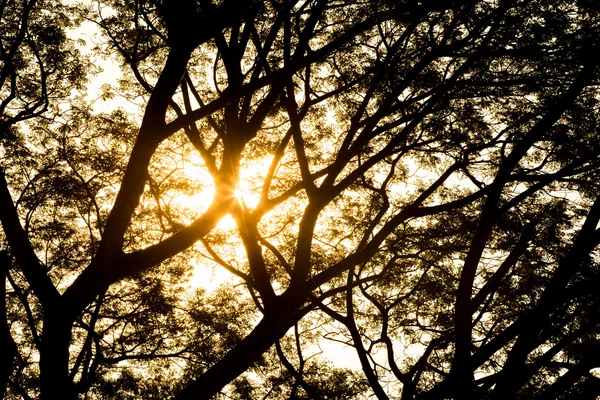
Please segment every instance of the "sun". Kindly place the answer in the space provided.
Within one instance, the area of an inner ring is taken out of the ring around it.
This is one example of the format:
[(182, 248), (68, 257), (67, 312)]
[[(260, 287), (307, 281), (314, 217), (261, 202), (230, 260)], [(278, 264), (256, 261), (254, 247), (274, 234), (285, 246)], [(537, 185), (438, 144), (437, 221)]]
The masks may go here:
[(248, 180), (241, 177), (235, 190), (233, 194), (236, 199), (240, 202), (245, 203), (249, 200), (252, 204), (255, 199), (253, 198), (255, 193), (251, 188), (251, 184)]
[[(193, 155), (189, 160), (182, 161), (177, 167), (188, 180), (193, 182), (200, 189), (193, 193), (180, 193), (169, 203), (174, 206), (182, 207), (188, 210), (190, 218), (194, 218), (194, 210), (202, 212), (208, 208), (212, 202), (215, 191), (213, 178), (206, 169), (197, 155)], [(272, 157), (267, 156), (244, 161), (240, 168), (240, 172), (238, 182), (232, 194), (239, 203), (251, 210), (257, 207), (260, 201), (262, 188), (266, 174), (272, 161)], [(192, 221), (184, 221), (184, 223), (188, 223)]]

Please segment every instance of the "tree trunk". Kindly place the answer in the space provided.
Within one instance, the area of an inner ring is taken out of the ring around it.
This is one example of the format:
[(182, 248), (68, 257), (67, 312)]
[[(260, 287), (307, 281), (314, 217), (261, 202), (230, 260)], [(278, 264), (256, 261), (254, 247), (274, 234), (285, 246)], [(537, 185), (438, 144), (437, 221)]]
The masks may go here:
[(2, 281), (0, 284), (0, 347), (2, 350), (0, 360), (0, 398), (4, 398), (8, 381), (13, 370), (14, 360), (17, 355), (17, 347), (11, 335), (7, 317), (6, 300), (6, 276), (11, 264), (9, 258), (4, 251), (0, 253), (0, 274)]
[(244, 338), (240, 344), (230, 351), (219, 361), (195, 381), (174, 398), (174, 400), (193, 400), (209, 399), (216, 394), (225, 386), (249, 368), (265, 352), (278, 340), (284, 335), (293, 323), (290, 312), (279, 310), (264, 317), (248, 336)]
[(69, 377), (69, 348), (71, 340), (71, 326), (68, 319), (63, 316), (60, 309), (50, 311), (44, 319), (44, 325), (42, 333), (40, 355), (41, 397), (42, 400), (54, 400), (58, 399), (69, 400), (73, 400), (77, 399), (75, 388), (73, 383)]

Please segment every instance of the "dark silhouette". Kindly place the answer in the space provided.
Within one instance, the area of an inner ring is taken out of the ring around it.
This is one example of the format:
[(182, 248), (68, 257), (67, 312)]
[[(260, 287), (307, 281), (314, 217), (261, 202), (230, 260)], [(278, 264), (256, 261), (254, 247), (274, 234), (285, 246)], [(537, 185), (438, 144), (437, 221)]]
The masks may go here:
[[(95, 7), (67, 6), (56, 0), (1, 3), (0, 146), (0, 214), (5, 250), (0, 255), (3, 280), (0, 325), (2, 345), (1, 378), (6, 398), (208, 399), (225, 393), (229, 398), (350, 399), (592, 399), (600, 395), (600, 300), (597, 246), (600, 242), (600, 112), (598, 103), (600, 15), (594, 1), (523, 0), (473, 1), (331, 1), (151, 0), (99, 1)], [(124, 75), (101, 95), (120, 108), (103, 114), (86, 95), (101, 56), (121, 61)], [(334, 340), (352, 347), (360, 371), (330, 363), (318, 352)], [(229, 274), (228, 283), (212, 292), (189, 287), (192, 273), (212, 267)], [(96, 26), (104, 39), (87, 54), (78, 51), (71, 29), (84, 22)]]

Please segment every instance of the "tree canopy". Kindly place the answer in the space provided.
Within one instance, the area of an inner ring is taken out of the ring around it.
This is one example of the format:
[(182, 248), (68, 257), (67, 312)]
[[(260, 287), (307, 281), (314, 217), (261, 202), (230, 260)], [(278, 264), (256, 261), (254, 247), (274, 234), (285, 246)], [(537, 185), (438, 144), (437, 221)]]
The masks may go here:
[[(0, 221), (2, 227), (0, 321), (2, 394), (8, 399), (421, 399), (594, 399), (600, 396), (600, 185), (600, 6), (590, 0), (302, 0), (95, 0), (86, 4), (56, 0), (1, 0), (0, 7)], [(120, 64), (122, 73), (94, 94), (97, 74), (112, 61)], [(99, 32), (94, 43), (83, 43), (83, 28)], [(344, 361), (328, 359), (335, 347)]]

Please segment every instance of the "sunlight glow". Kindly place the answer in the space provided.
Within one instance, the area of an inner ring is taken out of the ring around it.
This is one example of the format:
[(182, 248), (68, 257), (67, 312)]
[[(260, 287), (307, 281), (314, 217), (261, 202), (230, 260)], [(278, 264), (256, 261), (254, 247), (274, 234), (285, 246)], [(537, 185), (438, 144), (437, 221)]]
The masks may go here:
[(252, 192), (249, 183), (246, 179), (240, 179), (240, 180), (237, 187), (234, 191), (234, 195), (237, 200), (241, 202), (245, 205), (245, 202), (250, 199), (255, 200), (253, 199), (252, 198)]
[(205, 260), (196, 258), (190, 261), (190, 264), (194, 266), (191, 278), (189, 283), (192, 288), (202, 287), (208, 293), (212, 292), (224, 284), (231, 281), (232, 275), (223, 268), (215, 264), (212, 265)]

